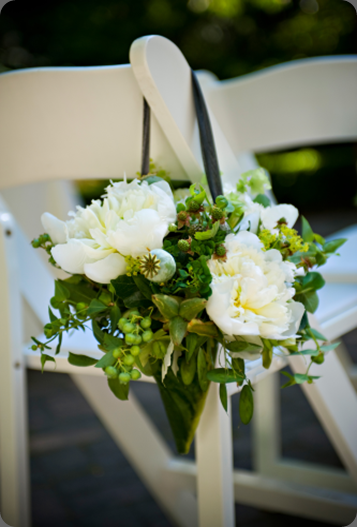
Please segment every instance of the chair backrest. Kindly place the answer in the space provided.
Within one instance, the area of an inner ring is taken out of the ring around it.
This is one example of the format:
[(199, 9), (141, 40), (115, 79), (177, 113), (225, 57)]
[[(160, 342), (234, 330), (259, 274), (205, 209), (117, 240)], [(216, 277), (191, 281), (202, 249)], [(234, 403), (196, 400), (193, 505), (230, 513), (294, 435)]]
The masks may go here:
[[(236, 79), (220, 82), (211, 74), (203, 71), (200, 81), (209, 109), (223, 176), (231, 174), (232, 152), (239, 163), (239, 168), (249, 169), (254, 165), (254, 158), (248, 153), (316, 143), (355, 140), (357, 136), (357, 106), (355, 102), (355, 88), (357, 84), (357, 56), (299, 60)], [(191, 90), (190, 67), (180, 51), (171, 41), (159, 36), (148, 36), (136, 40), (131, 47), (130, 58), (134, 73), (143, 94), (148, 100), (162, 128), (174, 149), (178, 154), (183, 165), (200, 163), (200, 154), (194, 130), (194, 113)]]
[[(143, 99), (130, 65), (122, 66), (83, 68), (47, 68), (23, 70), (0, 75), (0, 189), (34, 182), (67, 179), (100, 178), (121, 178), (125, 172), (129, 178), (140, 170), (143, 109)], [(170, 171), (173, 178), (185, 179), (185, 172), (153, 115), (151, 125), (151, 157)]]
[[(135, 77), (141, 89), (160, 125), (191, 181), (200, 181), (203, 173), (203, 165), (199, 140), (199, 136), (193, 97), (190, 67), (180, 50), (168, 39), (158, 36), (148, 36), (135, 40), (130, 49), (130, 60)], [(217, 149), (219, 153), (219, 162), (223, 177), (223, 183), (236, 180), (242, 171), (242, 167), (229, 145), (214, 115), (210, 112), (211, 123)]]
[(357, 137), (357, 106), (355, 97), (357, 86), (357, 55), (352, 56), (327, 57), (298, 60), (268, 68), (262, 71), (226, 81), (211, 80), (202, 86), (208, 103), (235, 154), (248, 151), (263, 152), (306, 145), (333, 142), (355, 141)]

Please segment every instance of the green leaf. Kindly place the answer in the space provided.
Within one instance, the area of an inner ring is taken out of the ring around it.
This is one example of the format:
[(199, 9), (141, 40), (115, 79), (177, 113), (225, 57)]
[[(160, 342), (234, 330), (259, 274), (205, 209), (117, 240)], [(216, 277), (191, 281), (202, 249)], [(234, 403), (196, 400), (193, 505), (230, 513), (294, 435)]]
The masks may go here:
[(144, 276), (140, 274), (141, 275), (133, 276), (133, 279), (137, 287), (144, 296), (146, 299), (151, 300), (152, 295), (152, 291), (150, 286), (150, 282)]
[(313, 313), (315, 312), (318, 306), (319, 302), (318, 296), (316, 292), (312, 291), (305, 294), (299, 294), (295, 295), (294, 300), (295, 300), (302, 303), (305, 307), (308, 312)]
[(199, 319), (193, 319), (193, 320), (189, 322), (187, 328), (188, 332), (191, 332), (195, 333), (199, 335), (211, 337), (216, 338), (218, 337), (218, 333), (216, 325), (212, 322), (204, 322)]
[(187, 323), (182, 317), (178, 316), (171, 318), (169, 324), (170, 334), (174, 343), (176, 346), (180, 345), (186, 333), (187, 329)]
[(123, 346), (123, 340), (110, 334), (106, 333), (104, 333), (104, 340), (103, 344), (105, 349), (109, 351), (112, 351), (117, 348)]
[(58, 345), (57, 343), (55, 354), (57, 355), (60, 351), (62, 343), (63, 334), (62, 331), (59, 335), (58, 341)]
[(88, 316), (91, 316), (97, 313), (103, 312), (104, 311), (107, 309), (107, 306), (105, 305), (100, 301), (96, 299), (91, 300), (91, 301), (87, 310)]
[(302, 290), (298, 292), (299, 294), (306, 293), (311, 291), (315, 291), (322, 288), (325, 284), (325, 281), (319, 272), (308, 272), (303, 278), (301, 283), (302, 287)]
[(197, 359), (197, 367), (198, 379), (200, 387), (203, 392), (207, 391), (207, 390), (209, 386), (209, 382), (207, 371), (208, 373), (207, 363), (206, 359), (205, 354), (202, 348), (200, 348), (198, 352)]
[(294, 374), (293, 376), (297, 384), (301, 384), (307, 381), (308, 381), (309, 377), (308, 375), (304, 374)]
[(168, 370), (163, 384), (161, 377), (161, 361), (156, 361), (150, 360), (155, 379), (160, 391), (161, 396), (172, 431), (174, 436), (177, 449), (180, 454), (187, 454), (195, 434), (204, 406), (208, 391), (202, 392), (199, 384), (195, 381), (188, 386), (183, 383), (180, 375), (175, 376), (171, 367)]
[(141, 292), (142, 291), (137, 290), (131, 295), (127, 297), (123, 300), (124, 303), (127, 308), (132, 309), (130, 308), (142, 307), (146, 308), (151, 306), (151, 301), (148, 300)]
[(286, 388), (292, 386), (296, 384), (296, 382), (293, 376), (287, 372), (283, 371), (279, 372), (290, 379), (289, 380), (286, 384), (285, 384), (281, 386), (281, 389)]
[(153, 302), (159, 310), (163, 317), (168, 320), (178, 315), (179, 311), (180, 304), (176, 299), (171, 296), (161, 294), (157, 294), (152, 296), (152, 300)]
[(195, 333), (188, 333), (188, 334), (185, 341), (187, 350), (188, 350), (187, 356), (187, 360), (190, 360), (198, 344), (198, 335)]
[(305, 243), (306, 242), (313, 242), (314, 238), (314, 234), (311, 228), (309, 223), (303, 215), (302, 217), (302, 237)]
[(119, 320), (121, 316), (121, 312), (119, 307), (115, 304), (111, 309), (110, 313), (111, 329), (111, 333), (113, 333), (117, 328)]
[(111, 281), (111, 285), (112, 284), (118, 297), (124, 300), (132, 295), (139, 290), (132, 277), (128, 277), (127, 275), (122, 275), (115, 279)]
[(262, 360), (263, 366), (265, 369), (269, 369), (270, 366), (272, 361), (273, 355), (273, 348), (271, 347), (264, 346), (262, 353)]
[(227, 413), (228, 406), (228, 402), (227, 391), (226, 385), (223, 383), (221, 383), (219, 389), (219, 393), (221, 402), (224, 409)]
[(347, 239), (341, 238), (339, 239), (337, 239), (326, 242), (323, 246), (323, 251), (326, 253), (333, 253), (347, 241)]
[(190, 321), (200, 313), (205, 307), (207, 303), (206, 299), (196, 297), (191, 299), (184, 300), (180, 305), (179, 310), (179, 315), (185, 319)]
[(323, 352), (327, 352), (333, 350), (339, 346), (340, 342), (338, 342), (328, 345), (324, 345), (320, 348)]
[(50, 307), (48, 307), (49, 317), (51, 322), (54, 322), (59, 319), (55, 316)]
[(97, 322), (93, 318), (92, 322), (92, 326), (93, 334), (96, 340), (101, 344), (105, 343), (104, 342), (104, 337), (105, 333), (101, 330)]
[(128, 400), (129, 388), (129, 383), (125, 384), (120, 383), (118, 378), (116, 378), (112, 379), (108, 378), (108, 385), (113, 394), (119, 399), (124, 401)]
[(319, 350), (317, 349), (304, 349), (299, 351), (291, 353), (290, 355), (304, 355), (308, 356), (309, 355), (314, 356), (319, 354)]
[(41, 356), (41, 367), (42, 365), (41, 371), (43, 374), (45, 363), (49, 361), (54, 362), (56, 364), (55, 358), (46, 354), (42, 353)]
[(211, 370), (207, 373), (207, 378), (211, 381), (219, 383), (230, 383), (234, 382), (237, 383), (244, 380), (245, 376), (243, 373), (237, 372), (231, 369), (219, 368)]
[(325, 336), (320, 333), (315, 329), (310, 327), (310, 328), (307, 329), (307, 333), (312, 333), (317, 340), (327, 341), (328, 340)]
[(70, 300), (76, 303), (84, 302), (86, 305), (90, 305), (91, 300), (97, 296), (97, 292), (92, 288), (88, 282), (73, 283), (66, 281), (58, 280), (58, 282), (68, 290), (70, 295)]
[(225, 343), (225, 348), (232, 352), (243, 352), (243, 351), (252, 353), (257, 352), (258, 352), (262, 349), (262, 345), (255, 344), (245, 341), (231, 341), (233, 342)]
[(68, 288), (59, 280), (55, 280), (55, 290), (54, 299), (59, 302), (62, 302), (70, 298), (70, 292)]
[(113, 350), (109, 350), (95, 365), (96, 368), (105, 368), (108, 366), (112, 366), (117, 360), (117, 359), (113, 357)]
[(249, 385), (245, 385), (242, 390), (240, 394), (239, 403), (239, 412), (242, 423), (246, 425), (251, 421), (253, 415), (254, 409), (254, 405), (253, 394), (251, 389)]
[(196, 366), (197, 362), (196, 357), (195, 355), (191, 357), (190, 361), (186, 361), (186, 360), (187, 359), (183, 358), (180, 365), (180, 371), (182, 380), (185, 385), (189, 386), (192, 382), (195, 376), (196, 370)]
[(270, 200), (266, 195), (262, 194), (258, 194), (253, 201), (253, 202), (261, 204), (264, 208), (269, 207), (271, 204)]
[(196, 240), (203, 241), (203, 240), (207, 240), (213, 238), (217, 233), (220, 225), (220, 221), (216, 221), (213, 225), (212, 229), (207, 230), (202, 232), (196, 232), (194, 236)]
[(83, 355), (79, 355), (69, 352), (68, 361), (71, 365), (82, 367), (86, 367), (91, 366), (97, 363), (97, 359), (94, 359), (90, 357)]

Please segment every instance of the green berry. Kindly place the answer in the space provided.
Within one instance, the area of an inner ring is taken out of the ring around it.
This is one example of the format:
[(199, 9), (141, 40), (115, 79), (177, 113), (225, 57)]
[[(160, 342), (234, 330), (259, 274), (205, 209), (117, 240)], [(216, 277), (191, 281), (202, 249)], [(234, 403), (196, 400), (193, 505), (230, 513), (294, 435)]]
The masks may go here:
[(46, 233), (42, 235), (43, 241), (44, 239), (44, 242), (50, 241), (51, 239), (49, 235), (49, 234)]
[(215, 251), (217, 255), (217, 256), (222, 257), (226, 255), (226, 247), (225, 249), (224, 245), (221, 245), (217, 246)]
[(127, 334), (133, 333), (133, 332), (135, 329), (135, 324), (128, 322), (123, 325), (122, 331)]
[(129, 345), (135, 345), (136, 343), (136, 341), (137, 335), (136, 335), (132, 333), (127, 333), (125, 336), (125, 342)]
[(123, 358), (123, 363), (128, 366), (132, 366), (135, 362), (135, 357), (133, 355), (129, 354)]
[(134, 344), (135, 345), (137, 346), (141, 344), (142, 340), (142, 336), (140, 335), (136, 335), (135, 341)]
[(118, 326), (120, 330), (123, 330), (124, 325), (128, 322), (128, 319), (123, 317), (119, 319)]
[(151, 330), (147, 330), (143, 332), (142, 337), (143, 341), (145, 342), (149, 342), (153, 337), (153, 332)]
[(182, 211), (178, 213), (177, 217), (179, 221), (184, 222), (186, 221), (187, 217), (187, 213), (184, 211)]
[(141, 378), (141, 374), (139, 370), (132, 370), (132, 372), (130, 374), (132, 380), (137, 380)]
[(152, 321), (150, 317), (144, 317), (146, 318), (142, 319), (140, 324), (143, 329), (148, 329), (151, 325)]
[(117, 349), (113, 350), (113, 356), (114, 358), (118, 358), (122, 355), (122, 351), (121, 348), (115, 348)]
[(131, 347), (130, 352), (134, 357), (135, 357), (139, 355), (141, 350), (139, 346), (137, 345), (135, 345)]
[(107, 366), (105, 369), (105, 374), (110, 378), (116, 378), (118, 375), (118, 371), (115, 367), (111, 366)]
[(35, 344), (31, 346), (31, 348), (34, 352), (35, 351), (38, 349), (37, 344), (36, 346)]
[(34, 239), (32, 242), (32, 246), (33, 248), (37, 248), (40, 247), (41, 244), (39, 239)]
[(168, 228), (169, 232), (176, 232), (178, 228), (176, 224), (170, 224)]
[(216, 206), (214, 206), (211, 211), (211, 215), (214, 220), (220, 220), (224, 217), (224, 213), (222, 209)]
[(180, 240), (179, 240), (177, 245), (180, 251), (185, 252), (189, 251), (190, 247), (190, 243), (186, 240), (182, 239)]
[(196, 212), (200, 209), (200, 204), (196, 201), (193, 198), (189, 203), (188, 208), (189, 206), (189, 211)]
[(83, 302), (80, 302), (76, 304), (76, 311), (83, 311), (87, 309), (87, 304)]
[(121, 372), (119, 375), (119, 381), (124, 384), (126, 384), (131, 380), (131, 376), (130, 373), (126, 372)]
[(324, 354), (322, 353), (317, 354), (319, 355), (313, 356), (311, 357), (312, 361), (318, 364), (322, 364), (324, 361)]

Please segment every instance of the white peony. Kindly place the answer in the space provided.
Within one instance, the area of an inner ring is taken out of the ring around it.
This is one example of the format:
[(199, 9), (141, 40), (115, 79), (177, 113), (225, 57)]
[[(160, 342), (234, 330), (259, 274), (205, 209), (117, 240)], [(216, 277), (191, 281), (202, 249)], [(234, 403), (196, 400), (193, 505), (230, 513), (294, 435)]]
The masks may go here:
[(253, 233), (258, 233), (259, 221), (261, 221), (261, 229), (267, 229), (273, 232), (276, 227), (278, 221), (283, 218), (285, 219), (289, 228), (292, 228), (296, 222), (299, 215), (298, 209), (292, 205), (288, 204), (282, 204), (265, 207), (260, 204), (256, 203), (247, 195), (242, 196), (246, 206), (243, 219), (240, 225), (240, 231), (247, 230)]
[(169, 224), (176, 220), (176, 210), (172, 193), (168, 184), (164, 181), (149, 184), (135, 179), (129, 185), (126, 181), (109, 185), (103, 201), (97, 200), (85, 208), (77, 207), (77, 213), (70, 213), (74, 218), (64, 223), (48, 213), (42, 215), (42, 225), (56, 245), (52, 250), (52, 256), (62, 269), (72, 274), (84, 274), (93, 281), (104, 284), (126, 272), (125, 256), (130, 255), (134, 257), (140, 256), (153, 249), (163, 248), (163, 237), (167, 234)]
[(295, 337), (305, 308), (301, 303), (291, 300), (295, 294), (294, 288), (290, 285), (293, 281), (296, 268), (294, 264), (283, 261), (280, 252), (274, 249), (264, 251), (263, 246), (258, 237), (252, 233), (246, 231), (228, 235), (225, 241), (227, 252), (227, 260), (211, 259), (208, 263), (213, 279), (212, 284), (212, 294), (208, 301), (206, 308), (208, 314), (227, 337), (242, 336), (249, 337), (256, 336), (269, 339), (283, 340), (289, 337)]

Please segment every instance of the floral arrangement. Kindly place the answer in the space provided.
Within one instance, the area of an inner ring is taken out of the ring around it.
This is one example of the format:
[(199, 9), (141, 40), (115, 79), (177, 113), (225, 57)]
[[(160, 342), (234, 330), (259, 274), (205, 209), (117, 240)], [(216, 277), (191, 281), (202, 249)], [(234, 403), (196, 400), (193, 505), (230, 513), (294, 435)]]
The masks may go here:
[[(40, 350), (42, 365), (56, 359), (47, 352), (57, 340), (56, 355), (60, 351), (63, 332), (91, 330), (103, 355), (99, 360), (86, 356), (69, 353), (68, 360), (72, 365), (101, 367), (113, 394), (121, 400), (128, 399), (130, 383), (145, 375), (154, 377), (158, 385), (175, 438), (178, 452), (187, 453), (195, 433), (210, 382), (219, 383), (221, 403), (227, 409), (227, 383), (235, 382), (242, 387), (239, 409), (242, 423), (248, 424), (253, 414), (253, 388), (245, 373), (245, 361), (260, 359), (265, 368), (270, 368), (274, 355), (301, 354), (309, 358), (306, 371), (293, 375), (283, 372), (288, 378), (287, 386), (304, 382), (312, 383), (317, 378), (308, 374), (311, 363), (323, 363), (324, 353), (336, 346), (326, 344), (326, 338), (309, 326), (307, 312), (313, 313), (318, 307), (317, 290), (324, 286), (324, 279), (315, 270), (344, 243), (343, 239), (327, 242), (312, 230), (306, 219), (302, 218), (302, 236), (293, 229), (299, 211), (292, 205), (272, 205), (264, 192), (271, 188), (265, 170), (260, 168), (242, 174), (236, 187), (212, 201), (202, 185), (195, 185), (173, 192), (165, 173), (152, 167), (148, 176), (111, 184), (102, 199), (94, 201), (86, 208), (78, 207), (70, 220), (63, 222), (48, 213), (43, 214), (42, 223), (46, 233), (31, 242), (33, 247), (46, 249), (51, 263), (70, 274), (69, 278), (55, 281), (55, 291), (49, 310), (50, 322), (44, 327), (45, 343), (33, 338), (33, 350)], [(301, 349), (308, 340), (314, 341), (313, 349)]]

